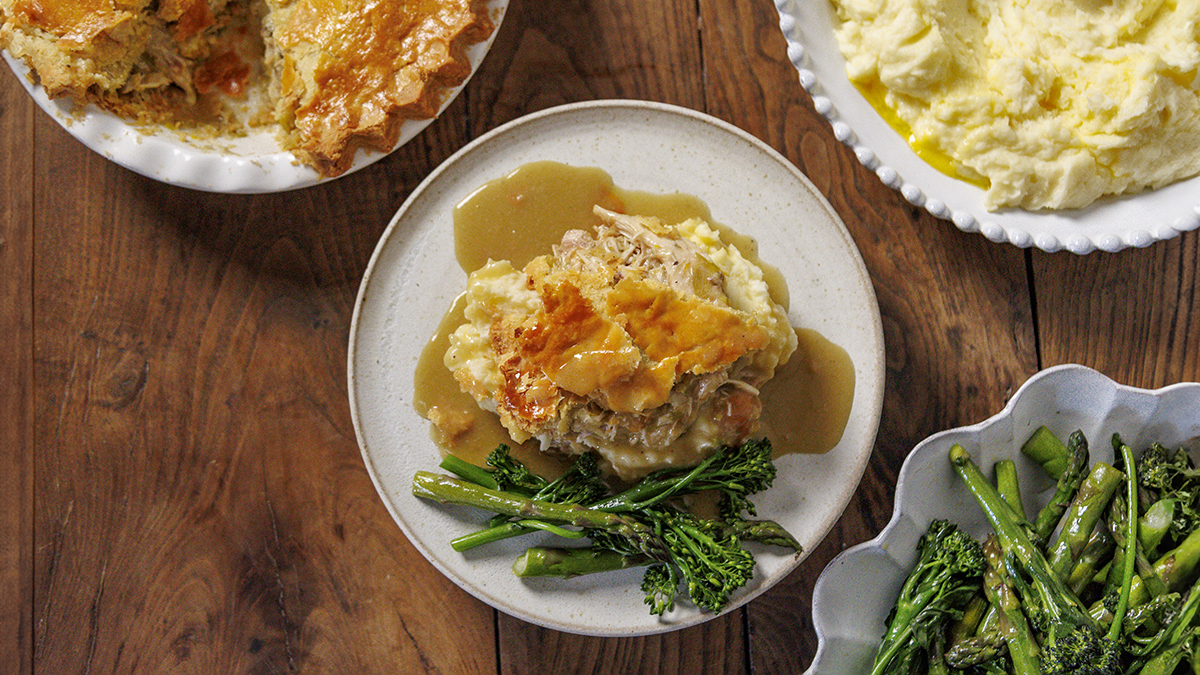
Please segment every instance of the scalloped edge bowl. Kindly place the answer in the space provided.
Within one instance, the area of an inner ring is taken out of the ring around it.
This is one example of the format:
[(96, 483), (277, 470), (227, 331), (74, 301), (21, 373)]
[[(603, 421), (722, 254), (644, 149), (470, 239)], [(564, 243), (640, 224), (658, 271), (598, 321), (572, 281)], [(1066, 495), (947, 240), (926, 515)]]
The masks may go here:
[(1025, 507), (1046, 503), (1055, 486), (1036, 463), (1020, 454), (1020, 445), (1043, 423), (1062, 438), (1081, 429), (1088, 439), (1093, 460), (1113, 461), (1110, 437), (1116, 432), (1138, 452), (1153, 441), (1200, 450), (1200, 383), (1180, 383), (1152, 391), (1121, 385), (1085, 365), (1066, 364), (1040, 371), (1021, 386), (1001, 412), (979, 424), (940, 432), (922, 441), (905, 460), (898, 477), (893, 515), (887, 526), (873, 539), (843, 551), (828, 564), (814, 586), (812, 613), (819, 646), (807, 675), (837, 675), (868, 672), (884, 627), (885, 619), (904, 580), (916, 559), (916, 542), (934, 518), (947, 518), (981, 538), (990, 530), (979, 507), (954, 472), (947, 457), (952, 444), (962, 444), (980, 467), (989, 467), (1000, 458), (1015, 459)]
[(1006, 242), (1022, 248), (1035, 247), (1048, 252), (1065, 250), (1082, 255), (1097, 250), (1113, 252), (1132, 247), (1144, 247), (1200, 227), (1200, 175), (1153, 191), (1101, 200), (1083, 209), (1037, 212), (1015, 209), (991, 212), (985, 208), (982, 189), (941, 173), (921, 159), (879, 115), (847, 79), (844, 59), (834, 37), (834, 19), (830, 1), (775, 0), (780, 28), (787, 42), (787, 56), (798, 71), (800, 83), (812, 98), (816, 110), (828, 120), (837, 139), (852, 149), (860, 162), (877, 175), (884, 184), (900, 192), (907, 201), (967, 232), (979, 232), (993, 242)]

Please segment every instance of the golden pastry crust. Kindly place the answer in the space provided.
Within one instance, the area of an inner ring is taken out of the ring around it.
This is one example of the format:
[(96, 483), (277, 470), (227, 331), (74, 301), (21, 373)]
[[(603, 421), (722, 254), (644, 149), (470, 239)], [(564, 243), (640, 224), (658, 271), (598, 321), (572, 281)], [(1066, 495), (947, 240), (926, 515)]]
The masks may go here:
[(358, 147), (388, 152), (396, 143), (404, 120), (432, 118), (441, 106), (446, 90), (462, 82), (471, 72), (465, 48), (487, 38), (493, 28), (479, 0), (428, 0), (381, 2), (377, 0), (268, 0), (270, 11), (267, 26), (268, 71), (272, 73), (276, 113), (288, 138), (286, 145), (325, 175), (338, 175), (348, 169)]
[(69, 97), (80, 103), (92, 103), (128, 119), (171, 126), (220, 125), (227, 132), (239, 132), (242, 124), (226, 102), (255, 84), (252, 63), (265, 53), (263, 89), (281, 130), (280, 144), (327, 178), (348, 170), (359, 147), (388, 152), (397, 142), (403, 121), (436, 116), (449, 88), (461, 83), (471, 72), (465, 49), (489, 36), (494, 28), (482, 0), (0, 0), (0, 46), (27, 63), (50, 98)]

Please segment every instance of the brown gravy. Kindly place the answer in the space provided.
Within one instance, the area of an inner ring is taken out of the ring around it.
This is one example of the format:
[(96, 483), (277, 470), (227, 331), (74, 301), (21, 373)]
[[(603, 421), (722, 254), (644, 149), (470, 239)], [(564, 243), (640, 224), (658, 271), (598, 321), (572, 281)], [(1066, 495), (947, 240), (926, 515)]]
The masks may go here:
[[(577, 168), (553, 162), (533, 162), (479, 188), (456, 207), (454, 214), (456, 257), (464, 272), (474, 271), (491, 259), (508, 259), (518, 270), (533, 258), (549, 252), (566, 231), (573, 229), (593, 230), (598, 221), (591, 208), (596, 204), (618, 212), (655, 216), (672, 223), (698, 216), (719, 230), (724, 241), (734, 243), (745, 256), (763, 269), (773, 299), (786, 308), (789, 299), (785, 280), (778, 270), (759, 260), (754, 240), (713, 222), (708, 207), (697, 197), (683, 194), (652, 194), (618, 188), (607, 173), (597, 168)], [(854, 392), (854, 369), (847, 352), (812, 330), (798, 329), (799, 346), (787, 364), (778, 369), (774, 378), (763, 387), (762, 431), (771, 439), (776, 457), (791, 453), (822, 453), (837, 445), (847, 423)], [(481, 410), (471, 396), (462, 392), (442, 361), (452, 332), (463, 323), (464, 298), (459, 296), (420, 355), (414, 382), (414, 408), (426, 418), (433, 409), (462, 422), (463, 432), (448, 438), (434, 427), (433, 437), (441, 449), (481, 465), (489, 452), (502, 442), (508, 444), (516, 456), (542, 475), (556, 475), (568, 462), (540, 452), (536, 440), (517, 446), (494, 415)]]

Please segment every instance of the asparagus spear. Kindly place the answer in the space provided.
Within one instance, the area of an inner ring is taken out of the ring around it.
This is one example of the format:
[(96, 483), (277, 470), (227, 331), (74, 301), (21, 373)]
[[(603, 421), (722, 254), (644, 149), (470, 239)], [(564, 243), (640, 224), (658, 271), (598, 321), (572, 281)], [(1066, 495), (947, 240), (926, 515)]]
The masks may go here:
[(993, 534), (984, 541), (983, 548), (988, 564), (984, 574), (984, 590), (991, 604), (1000, 610), (996, 628), (1005, 639), (1013, 666), (1013, 675), (1039, 675), (1041, 671), (1039, 657), (1040, 649), (1021, 607), (1020, 599), (1016, 595), (1008, 578), (1008, 573), (997, 537)]
[[(1070, 460), (1064, 463), (1064, 467), (1057, 477), (1056, 491), (1039, 513), (1034, 522), (1034, 532), (1041, 541), (1047, 540), (1053, 532), (1088, 474), (1089, 450), (1086, 439), (1080, 432), (1075, 432), (1068, 438), (1068, 445), (1062, 447)], [(1040, 435), (1043, 443), (1047, 442), (1047, 437), (1054, 438), (1047, 429), (1043, 434), (1042, 427), (1036, 435)]]
[(991, 606), (981, 590), (964, 606), (962, 615), (952, 623), (948, 631), (948, 641), (952, 650), (955, 644), (967, 641), (975, 636), (984, 618), (991, 609)]
[(1110, 561), (1117, 544), (1108, 527), (1097, 527), (1093, 531), (1088, 543), (1080, 554), (1073, 569), (1067, 580), (1068, 585), (1077, 596), (1081, 596), (1085, 590), (1095, 578), (1097, 571), (1102, 568)]
[[(1119, 448), (1126, 474), (1126, 494), (1124, 499), (1128, 510), (1120, 527), (1115, 528), (1125, 545), (1120, 549), (1124, 555), (1119, 588), (1119, 598), (1108, 636), (1112, 640), (1119, 640), (1121, 636), (1121, 628), (1128, 608), (1130, 591), (1134, 572), (1138, 538), (1137, 533), (1138, 518), (1137, 483), (1136, 468), (1132, 450), (1129, 446), (1120, 443), (1115, 435), (1113, 444)], [(1118, 569), (1114, 563), (1113, 570)]]
[(1149, 557), (1153, 558), (1160, 545), (1168, 535), (1175, 516), (1176, 499), (1171, 498), (1164, 498), (1153, 502), (1141, 516), (1139, 526), (1139, 539), (1144, 550)]
[(637, 554), (626, 554), (611, 550), (592, 547), (585, 548), (530, 547), (513, 563), (513, 571), (519, 577), (533, 577), (550, 576), (567, 578), (594, 573), (646, 566), (653, 561), (646, 556)]
[(1021, 452), (1028, 457), (1038, 462), (1051, 478), (1058, 479), (1072, 463), (1072, 451), (1057, 438), (1045, 425), (1037, 428), (1022, 446)]
[(654, 560), (668, 561), (671, 557), (661, 539), (645, 524), (624, 515), (584, 507), (577, 504), (559, 504), (531, 499), (484, 487), (468, 481), (427, 471), (417, 471), (413, 478), (412, 491), (415, 496), (445, 504), (450, 503), (468, 506), (527, 520), (534, 519), (552, 524), (573, 526), (615, 533), (627, 539), (635, 549)]
[(994, 464), (994, 471), (998, 490), (1002, 497), (1022, 520), (1028, 520), (1020, 494), (1019, 482), (1014, 461), (1010, 459), (1001, 459)]
[(1124, 480), (1124, 475), (1107, 463), (1097, 462), (1079, 488), (1067, 512), (1063, 517), (1060, 533), (1055, 541), (1047, 550), (1047, 559), (1060, 578), (1067, 578), (1080, 553), (1086, 545), (1096, 524), (1104, 514), (1116, 490)]
[[(1008, 645), (1000, 630), (993, 630), (983, 634), (972, 636), (953, 644), (945, 653), (943, 658), (945, 665), (956, 670), (966, 670), (981, 666), (994, 660), (1008, 652)], [(1036, 674), (1040, 671), (1035, 669), (1032, 673)]]

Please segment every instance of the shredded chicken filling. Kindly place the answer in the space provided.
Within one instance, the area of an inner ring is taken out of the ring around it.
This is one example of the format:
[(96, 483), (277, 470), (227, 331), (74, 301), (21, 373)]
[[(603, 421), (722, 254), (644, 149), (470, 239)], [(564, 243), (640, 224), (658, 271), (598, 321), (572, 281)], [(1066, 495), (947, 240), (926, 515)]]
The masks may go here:
[[(595, 207), (601, 222), (594, 236), (578, 230), (567, 233), (552, 254), (536, 258), (519, 272), (505, 262), (493, 262), (471, 275), (468, 287), (468, 322), (452, 335), (445, 361), (463, 387), (486, 408), (495, 412), (517, 442), (536, 437), (545, 449), (571, 454), (595, 451), (622, 477), (636, 477), (662, 466), (694, 464), (720, 445), (739, 442), (754, 432), (761, 409), (758, 388), (795, 349), (795, 336), (783, 309), (759, 291), (739, 293), (757, 300), (754, 311), (733, 308), (726, 287), (729, 278), (705, 247), (658, 219), (623, 215)], [(725, 264), (752, 265), (738, 254), (722, 256)]]

